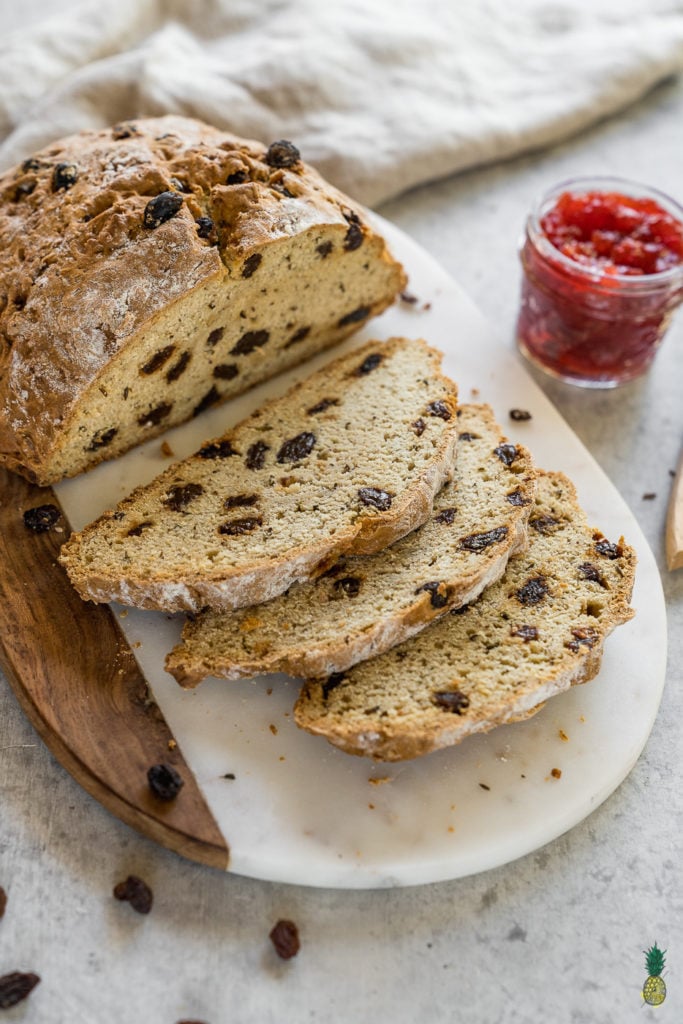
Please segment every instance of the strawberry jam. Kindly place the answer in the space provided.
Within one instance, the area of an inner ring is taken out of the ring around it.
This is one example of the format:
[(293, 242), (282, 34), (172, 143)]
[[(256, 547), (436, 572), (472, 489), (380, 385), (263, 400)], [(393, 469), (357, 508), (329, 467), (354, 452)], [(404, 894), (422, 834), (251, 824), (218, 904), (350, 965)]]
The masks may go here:
[(517, 333), (519, 348), (530, 360), (556, 376), (585, 386), (610, 387), (634, 378), (647, 369), (666, 330), (673, 310), (683, 299), (683, 209), (659, 192), (616, 179), (594, 179), (570, 182), (551, 191), (529, 217), (521, 257), (524, 273)]

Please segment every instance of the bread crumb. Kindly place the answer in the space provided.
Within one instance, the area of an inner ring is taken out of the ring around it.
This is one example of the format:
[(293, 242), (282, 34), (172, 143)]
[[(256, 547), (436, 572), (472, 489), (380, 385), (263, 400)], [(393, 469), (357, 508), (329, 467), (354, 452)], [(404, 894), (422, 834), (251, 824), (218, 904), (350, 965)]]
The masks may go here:
[(128, 616), (128, 609), (123, 609), (119, 614), (120, 618), (124, 618)]
[(375, 809), (375, 805), (371, 803), (368, 803), (368, 807), (369, 809), (373, 810)]
[(565, 732), (561, 729), (558, 729), (558, 734), (561, 740), (567, 742), (569, 738)]
[(418, 301), (417, 297), (407, 291), (400, 292), (400, 300), (405, 303), (411, 305), (415, 305)]
[(490, 791), (491, 787), (488, 785), (484, 783), (480, 782), (479, 784), (480, 788), (481, 788), (487, 791)]
[(272, 723), (268, 726), (270, 730), (273, 735), (277, 735), (278, 734), (278, 730), (276, 726)]
[(174, 452), (170, 445), (167, 441), (163, 441), (160, 446), (162, 455), (169, 458), (174, 457)]
[(454, 827), (452, 826), (448, 826), (447, 831), (450, 833), (454, 833), (455, 831)]
[(431, 310), (432, 306), (432, 302), (426, 302), (422, 305), (421, 309), (424, 311), (428, 311)]
[(377, 786), (393, 781), (393, 777), (389, 776), (383, 777), (370, 777), (368, 780), (369, 784)]
[(585, 723), (585, 718), (582, 714), (580, 717), (579, 715), (579, 720), (581, 723)]
[(268, 687), (266, 691), (266, 695), (270, 696), (273, 692), (273, 688), (272, 687)]
[(642, 500), (654, 500), (657, 496), (655, 492), (647, 492), (642, 495)]
[(284, 755), (282, 755), (279, 757), (279, 761), (281, 762), (284, 762), (286, 759)]
[(139, 641), (136, 641), (131, 645), (133, 649), (137, 649), (141, 647), (142, 646), (142, 642), (138, 640)]
[(557, 768), (553, 768), (550, 773), (551, 776), (556, 779), (560, 779), (562, 775), (562, 774), (561, 770)]
[(177, 742), (174, 738), (170, 738), (168, 742), (168, 749), (171, 750), (175, 750), (177, 746)]
[(480, 392), (480, 389), (476, 387), (472, 387), (470, 390), (471, 396), (475, 397), (479, 396)]

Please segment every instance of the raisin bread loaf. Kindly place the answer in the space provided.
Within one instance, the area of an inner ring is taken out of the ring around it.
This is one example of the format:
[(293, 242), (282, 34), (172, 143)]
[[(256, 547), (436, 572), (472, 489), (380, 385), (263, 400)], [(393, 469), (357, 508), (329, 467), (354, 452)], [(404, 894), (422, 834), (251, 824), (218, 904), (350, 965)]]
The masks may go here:
[(405, 283), (404, 273), (367, 222), (365, 211), (322, 180), (288, 141), (267, 145), (239, 139), (194, 120), (171, 116), (126, 123), (105, 131), (81, 133), (50, 146), (0, 178), (0, 463), (43, 485), (77, 473), (135, 445), (341, 340), (390, 304)]
[(379, 654), (423, 629), (428, 623), (474, 598), (501, 575), (510, 556), (526, 544), (526, 525), (535, 492), (535, 479), (528, 453), (521, 447), (506, 443), (489, 407), (465, 406), (459, 409), (459, 441), (453, 479), (437, 496), (431, 516), (425, 525), (376, 555), (343, 557), (320, 578), (294, 585), (272, 602), (232, 612), (205, 611), (186, 623), (181, 642), (167, 658), (166, 667), (184, 687), (192, 687), (208, 675), (232, 679), (259, 673), (282, 671), (295, 675), (320, 676), (344, 670), (357, 662)]
[(139, 607), (197, 611), (204, 606), (229, 609), (272, 599), (297, 581), (326, 570), (342, 553), (379, 551), (427, 520), (435, 496), (452, 474), (458, 430), (456, 386), (440, 373), (441, 354), (419, 341), (395, 340), (372, 342), (332, 362), (236, 426), (228, 435), (204, 445), (195, 455), (169, 469), (67, 542), (60, 557), (81, 596), (98, 601), (116, 600)]
[(635, 572), (635, 553), (622, 541), (613, 545), (598, 532), (588, 529), (570, 480), (559, 474), (539, 474), (537, 499), (529, 521), (530, 541), (528, 552), (510, 560), (505, 575), (475, 602), (453, 612), (412, 639), (377, 658), (304, 686), (294, 712), (298, 725), (329, 740), (346, 751), (387, 761), (406, 760), (461, 741), (466, 735), (529, 716), (549, 697), (598, 674), (605, 636), (633, 616), (629, 604)]

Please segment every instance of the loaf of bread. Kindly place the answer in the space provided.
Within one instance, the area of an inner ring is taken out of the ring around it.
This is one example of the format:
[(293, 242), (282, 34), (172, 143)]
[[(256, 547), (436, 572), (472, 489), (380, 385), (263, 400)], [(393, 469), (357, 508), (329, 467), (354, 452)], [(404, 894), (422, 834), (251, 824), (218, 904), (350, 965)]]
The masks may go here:
[(302, 161), (294, 144), (282, 140), (266, 145), (236, 138), (194, 120), (171, 116), (121, 124), (104, 131), (82, 133), (49, 146), (0, 178), (0, 463), (43, 485), (83, 471), (336, 343), (387, 307), (405, 284), (404, 273), (368, 223), (365, 211), (332, 187)]
[(205, 444), (195, 455), (170, 468), (64, 544), (60, 558), (80, 595), (101, 602), (113, 600), (146, 608), (197, 611), (205, 606), (228, 609), (270, 600), (296, 582), (326, 571), (345, 552), (370, 553), (384, 548), (426, 521), (432, 510), (435, 495), (452, 475), (458, 434), (457, 387), (440, 373), (441, 355), (423, 342), (400, 339), (369, 343), (327, 365), (241, 422), (226, 436)]
[(381, 656), (324, 679), (307, 682), (294, 709), (298, 726), (324, 737), (347, 752), (389, 761), (412, 758), (461, 741), (468, 735), (529, 716), (547, 699), (598, 674), (605, 637), (633, 614), (629, 606), (635, 571), (635, 553), (622, 540), (611, 544), (601, 533), (588, 529), (571, 482), (561, 474), (539, 474), (537, 499), (529, 520), (529, 551), (510, 560), (504, 578), (486, 590), (477, 601), (454, 611), (413, 638)]
[(316, 580), (300, 583), (268, 603), (231, 612), (207, 610), (187, 621), (181, 642), (167, 658), (166, 667), (184, 687), (192, 687), (209, 675), (232, 679), (256, 674), (282, 671), (301, 676), (326, 676), (387, 650), (423, 629), (428, 623), (476, 597), (503, 573), (509, 557), (526, 545), (526, 524), (535, 494), (535, 479), (529, 455), (522, 446), (507, 444), (488, 406), (464, 406), (458, 410), (459, 443), (453, 478), (437, 496), (431, 516), (424, 525), (385, 550), (369, 556), (345, 556)]

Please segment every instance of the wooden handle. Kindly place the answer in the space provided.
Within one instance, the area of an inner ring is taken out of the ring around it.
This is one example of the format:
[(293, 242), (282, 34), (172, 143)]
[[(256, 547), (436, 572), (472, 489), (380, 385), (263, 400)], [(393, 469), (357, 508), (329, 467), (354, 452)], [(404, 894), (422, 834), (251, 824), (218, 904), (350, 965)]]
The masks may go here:
[(672, 571), (683, 567), (683, 453), (673, 484), (668, 509), (666, 533), (666, 550), (668, 569)]

